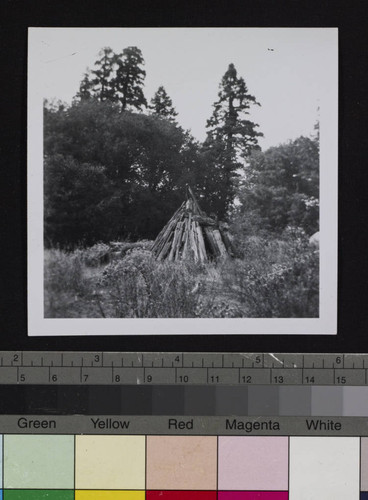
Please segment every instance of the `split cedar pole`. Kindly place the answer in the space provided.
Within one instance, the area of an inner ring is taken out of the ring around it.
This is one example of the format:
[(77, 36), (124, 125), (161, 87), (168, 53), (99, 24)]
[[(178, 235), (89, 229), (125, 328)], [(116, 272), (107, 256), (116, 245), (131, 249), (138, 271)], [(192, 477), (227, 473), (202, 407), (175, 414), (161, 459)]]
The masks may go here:
[(199, 259), (198, 250), (195, 239), (195, 233), (194, 222), (192, 222), (191, 227), (191, 233), (190, 231), (192, 247), (194, 255), (195, 262), (198, 262)]
[(182, 204), (177, 210), (168, 222), (164, 227), (156, 238), (151, 250), (153, 251), (156, 249), (157, 245), (161, 240), (164, 235), (168, 230), (170, 225), (175, 221), (177, 216), (186, 203), (184, 201)]
[(168, 258), (170, 261), (175, 260), (175, 255), (176, 247), (180, 230), (181, 226), (181, 224), (182, 223), (178, 222), (175, 228), (174, 237), (171, 248), (170, 253)]
[(179, 231), (178, 235), (176, 248), (175, 251), (175, 255), (174, 260), (178, 260), (180, 255), (180, 251), (181, 247), (183, 230), (184, 229), (185, 221), (184, 221), (180, 223), (179, 224)]
[(164, 246), (167, 240), (175, 226), (176, 221), (174, 220), (168, 224), (170, 226), (166, 226), (165, 230), (159, 240), (156, 239), (156, 240), (152, 248), (152, 251), (157, 254), (159, 254)]
[(164, 260), (164, 259), (169, 251), (172, 239), (172, 235), (169, 235), (169, 236), (162, 250), (158, 256), (157, 255), (158, 260)]
[(204, 227), (204, 231), (206, 235), (207, 239), (208, 242), (212, 253), (215, 257), (220, 255), (217, 245), (212, 234), (213, 230), (211, 227)]
[(203, 259), (204, 262), (208, 260), (206, 251), (205, 246), (202, 230), (199, 224), (197, 222), (196, 227), (196, 229), (198, 238), (199, 246)]
[(189, 232), (190, 216), (191, 218), (190, 213), (188, 218), (186, 218), (185, 224), (185, 239), (183, 251), (183, 258), (185, 259), (187, 258), (189, 241)]
[(213, 235), (218, 247), (220, 254), (222, 257), (226, 256), (227, 253), (226, 248), (222, 240), (221, 235), (218, 229), (214, 229), (213, 231)]

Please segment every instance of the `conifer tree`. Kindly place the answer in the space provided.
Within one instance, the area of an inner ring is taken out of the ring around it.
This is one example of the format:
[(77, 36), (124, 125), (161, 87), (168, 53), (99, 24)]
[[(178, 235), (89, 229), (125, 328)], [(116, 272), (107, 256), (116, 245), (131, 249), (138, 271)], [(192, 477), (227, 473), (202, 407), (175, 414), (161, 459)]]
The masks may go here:
[(163, 117), (168, 119), (173, 122), (175, 121), (178, 114), (173, 106), (171, 98), (168, 95), (164, 87), (160, 86), (151, 100), (150, 106), (149, 107), (151, 111), (155, 114)]
[(256, 130), (257, 125), (247, 118), (251, 105), (259, 105), (254, 96), (248, 93), (247, 87), (243, 78), (238, 76), (234, 64), (230, 64), (221, 81), (218, 96), (219, 99), (213, 104), (214, 110), (212, 116), (207, 122), (208, 135), (210, 139), (219, 140), (225, 143), (227, 151), (234, 157), (247, 157), (254, 148), (259, 149), (258, 142), (258, 137), (264, 135)]
[(83, 101), (91, 98), (92, 97), (93, 89), (93, 83), (91, 79), (91, 73), (89, 69), (87, 67), (87, 71), (86, 71), (82, 80), (80, 84), (79, 90), (76, 95), (75, 98), (78, 100)]
[(110, 47), (104, 47), (99, 53), (99, 59), (95, 63), (95, 69), (92, 70), (93, 80), (92, 78), (93, 88), (93, 95), (102, 101), (109, 100), (113, 100), (115, 95), (113, 80), (114, 64), (116, 56)]
[(230, 64), (220, 83), (218, 96), (218, 100), (213, 105), (213, 114), (207, 122), (207, 137), (204, 144), (204, 151), (207, 162), (208, 169), (211, 174), (208, 178), (210, 184), (206, 189), (212, 193), (213, 203), (213, 209), (221, 219), (225, 217), (234, 199), (239, 169), (244, 168), (244, 161), (254, 149), (260, 149), (258, 145), (258, 137), (264, 135), (257, 131), (257, 125), (249, 120), (248, 116), (251, 105), (259, 105), (254, 96), (249, 93), (243, 77), (238, 77), (234, 64)]
[(123, 112), (129, 108), (141, 110), (142, 106), (148, 106), (143, 91), (144, 81), (146, 74), (145, 70), (143, 69), (144, 61), (141, 50), (136, 47), (132, 46), (124, 49), (122, 53), (116, 56), (115, 61), (117, 65), (116, 75), (114, 79), (115, 97), (121, 104)]

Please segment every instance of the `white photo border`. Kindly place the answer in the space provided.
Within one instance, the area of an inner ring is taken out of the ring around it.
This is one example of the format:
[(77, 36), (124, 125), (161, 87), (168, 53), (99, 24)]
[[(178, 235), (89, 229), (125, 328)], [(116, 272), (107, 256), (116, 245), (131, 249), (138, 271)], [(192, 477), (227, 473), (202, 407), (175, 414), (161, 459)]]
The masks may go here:
[[(29, 28), (28, 63), (28, 129), (27, 133), (28, 149), (27, 207), (28, 211), (28, 336), (148, 335), (213, 335), (220, 334), (253, 335), (266, 334), (279, 335), (302, 334), (316, 335), (320, 334), (333, 335), (337, 333), (337, 241), (338, 145), (338, 28), (318, 28), (329, 30), (336, 41), (336, 50), (330, 65), (334, 69), (327, 75), (324, 87), (321, 91), (320, 120), (320, 279), (319, 318), (298, 318), (186, 319), (112, 319), (72, 318), (68, 319), (44, 318), (44, 257), (43, 232), (43, 88), (39, 78), (40, 60), (37, 50), (36, 35), (37, 30), (46, 28)], [(194, 30), (219, 28), (190, 28)], [(69, 28), (73, 29), (95, 29), (93, 28)], [(257, 28), (264, 31), (270, 28)], [(300, 28), (288, 28), (296, 30)]]

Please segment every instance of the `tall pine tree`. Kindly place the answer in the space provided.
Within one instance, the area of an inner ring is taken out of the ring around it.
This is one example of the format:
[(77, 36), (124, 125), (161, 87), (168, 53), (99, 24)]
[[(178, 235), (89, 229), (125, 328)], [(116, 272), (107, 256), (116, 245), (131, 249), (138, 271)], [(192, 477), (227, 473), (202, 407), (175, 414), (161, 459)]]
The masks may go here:
[(88, 67), (86, 71), (82, 80), (80, 84), (79, 90), (76, 95), (75, 98), (76, 100), (83, 101), (91, 98), (93, 94), (93, 84), (90, 71)]
[(141, 110), (142, 106), (148, 106), (143, 91), (144, 81), (146, 74), (145, 70), (143, 69), (144, 61), (141, 50), (136, 47), (132, 46), (124, 49), (122, 53), (117, 56), (115, 60), (118, 66), (116, 71), (116, 75), (114, 80), (115, 94), (116, 98), (121, 104), (123, 111), (133, 108)]
[(99, 53), (99, 59), (96, 60), (95, 65), (95, 69), (92, 70), (93, 95), (101, 101), (109, 100), (113, 100), (115, 92), (114, 88), (113, 77), (115, 58), (116, 56), (110, 47), (104, 47)]
[(225, 217), (234, 199), (239, 169), (244, 165), (244, 161), (253, 149), (259, 149), (258, 138), (264, 134), (257, 131), (257, 125), (248, 119), (250, 105), (259, 105), (254, 96), (249, 93), (243, 77), (238, 77), (234, 64), (230, 64), (220, 83), (218, 99), (213, 106), (213, 114), (207, 122), (207, 138), (204, 144), (204, 152), (207, 159), (208, 168), (211, 173), (209, 180), (210, 186), (207, 186), (207, 190), (212, 192), (213, 208), (221, 219)]
[(175, 121), (178, 114), (173, 106), (172, 100), (168, 95), (164, 87), (160, 86), (151, 100), (150, 106), (149, 107), (153, 114), (155, 114), (168, 119), (173, 122)]

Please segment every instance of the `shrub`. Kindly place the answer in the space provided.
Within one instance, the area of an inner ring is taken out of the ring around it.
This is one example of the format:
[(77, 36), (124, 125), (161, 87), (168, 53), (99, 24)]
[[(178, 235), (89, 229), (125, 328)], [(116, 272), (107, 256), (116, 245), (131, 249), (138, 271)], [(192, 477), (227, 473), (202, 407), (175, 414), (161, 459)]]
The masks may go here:
[(69, 253), (56, 249), (45, 251), (45, 264), (44, 279), (45, 289), (57, 291), (71, 291), (77, 293), (82, 293), (84, 286), (82, 268), (82, 259), (79, 251)]
[(100, 284), (100, 290), (106, 289), (110, 303), (109, 311), (105, 311), (105, 315), (111, 317), (134, 317), (138, 318), (151, 317), (190, 317), (195, 309), (198, 299), (198, 289), (196, 289), (196, 277), (198, 272), (190, 272), (190, 265), (183, 263), (158, 262), (154, 259), (149, 251), (139, 249), (130, 251), (124, 259), (111, 263), (104, 269)]
[(75, 296), (82, 295), (86, 292), (86, 281), (83, 275), (83, 265), (80, 251), (76, 251), (71, 253), (64, 252), (58, 249), (45, 250), (44, 281), (44, 299), (45, 317), (68, 317), (70, 314), (70, 305), (75, 300)]
[(80, 251), (83, 260), (86, 265), (91, 267), (95, 267), (100, 265), (109, 261), (111, 257), (111, 247), (104, 243), (98, 243), (90, 247)]
[(245, 307), (245, 317), (277, 317), (281, 318), (296, 317), (317, 317), (319, 301), (319, 257), (317, 252), (309, 246), (308, 240), (303, 232), (296, 232), (290, 229), (283, 235), (283, 239), (276, 240), (251, 237), (243, 241), (242, 258), (227, 262), (223, 277), (224, 284)]

